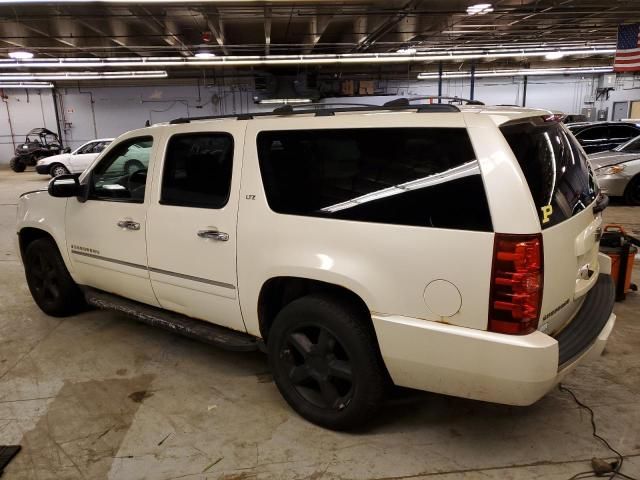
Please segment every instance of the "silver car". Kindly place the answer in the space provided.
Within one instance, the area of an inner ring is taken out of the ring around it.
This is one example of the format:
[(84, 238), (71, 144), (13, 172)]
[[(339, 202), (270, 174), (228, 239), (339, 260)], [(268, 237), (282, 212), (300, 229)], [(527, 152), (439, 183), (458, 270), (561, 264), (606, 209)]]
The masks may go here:
[(606, 195), (623, 197), (628, 204), (635, 205), (640, 205), (640, 135), (611, 150), (588, 155), (600, 187)]

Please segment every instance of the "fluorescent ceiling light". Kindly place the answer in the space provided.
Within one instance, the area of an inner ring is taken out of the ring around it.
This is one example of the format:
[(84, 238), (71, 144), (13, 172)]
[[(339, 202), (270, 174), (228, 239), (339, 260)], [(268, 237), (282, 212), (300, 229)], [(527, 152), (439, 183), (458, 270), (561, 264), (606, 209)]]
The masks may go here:
[(216, 57), (216, 54), (207, 50), (201, 50), (196, 52), (194, 56), (200, 59), (211, 59)]
[(19, 74), (20, 73), (0, 73), (0, 81), (22, 81), (45, 80), (70, 81), (74, 80), (133, 79), (165, 78), (168, 76), (166, 71), (115, 71), (111, 72), (39, 72)]
[(40, 89), (53, 88), (54, 86), (51, 82), (16, 82), (10, 83), (0, 82), (0, 89)]
[(413, 55), (417, 53), (417, 50), (414, 48), (401, 48), (396, 51), (396, 53), (407, 55)]
[[(557, 75), (578, 74), (601, 73), (608, 73), (613, 71), (613, 68), (608, 66), (593, 66), (589, 67), (576, 67), (517, 69), (489, 70), (475, 72), (475, 77), (479, 78), (494, 77), (529, 76)], [(443, 72), (442, 79), (451, 79), (470, 78), (472, 74), (465, 72)], [(421, 80), (439, 79), (438, 73), (421, 73), (416, 77)]]
[(32, 59), (34, 55), (30, 52), (26, 51), (13, 51), (8, 53), (8, 56), (13, 59), (19, 60)]
[(261, 99), (256, 103), (263, 104), (299, 104), (310, 103), (313, 101), (309, 98), (279, 98), (281, 99), (274, 98), (269, 99)]
[(480, 4), (476, 4), (468, 7), (467, 10), (467, 14), (470, 15), (477, 15), (477, 14), (481, 15), (495, 11), (494, 10), (491, 3), (481, 3)]
[(554, 51), (556, 52), (550, 52), (545, 55), (545, 58), (548, 60), (555, 60), (560, 59), (564, 57), (564, 55), (563, 53), (559, 51)]
[(26, 62), (6, 59), (0, 59), (0, 69), (35, 67), (36, 68), (64, 68), (163, 67), (216, 67), (274, 65), (329, 64), (362, 64), (399, 63), (423, 61), (453, 61), (501, 58), (544, 57), (549, 53), (560, 51), (566, 56), (573, 55), (612, 56), (615, 52), (615, 48), (575, 48), (559, 49), (542, 48), (520, 49), (506, 48), (489, 50), (440, 51), (436, 53), (418, 52), (411, 54), (387, 53), (331, 54), (287, 55), (246, 56), (223, 56), (207, 59), (192, 57), (131, 57), (125, 58), (113, 57), (100, 59), (88, 57), (77, 58), (39, 59)]

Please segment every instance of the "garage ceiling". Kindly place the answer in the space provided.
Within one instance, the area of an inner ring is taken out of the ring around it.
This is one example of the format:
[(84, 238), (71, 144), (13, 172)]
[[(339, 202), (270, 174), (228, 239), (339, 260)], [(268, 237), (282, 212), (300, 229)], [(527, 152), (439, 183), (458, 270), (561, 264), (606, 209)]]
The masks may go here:
[[(32, 51), (37, 59), (137, 57), (181, 57), (187, 59), (203, 49), (215, 54), (217, 58), (232, 56), (386, 53), (401, 51), (432, 52), (472, 49), (590, 47), (614, 49), (618, 24), (640, 19), (640, 2), (636, 0), (505, 0), (493, 2), (493, 12), (469, 16), (466, 8), (478, 2), (455, 0), (409, 0), (336, 2), (332, 1), (266, 2), (121, 2), (62, 2), (58, 3), (18, 2), (0, 4), (0, 59), (16, 49)], [(564, 58), (561, 65), (611, 64), (611, 55), (597, 58), (580, 55)]]

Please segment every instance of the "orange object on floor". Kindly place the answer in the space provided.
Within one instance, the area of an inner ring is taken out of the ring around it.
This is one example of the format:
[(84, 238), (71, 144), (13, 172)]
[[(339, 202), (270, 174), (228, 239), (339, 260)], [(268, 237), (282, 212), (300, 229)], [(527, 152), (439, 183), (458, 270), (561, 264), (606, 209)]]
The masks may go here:
[[(620, 271), (622, 266), (622, 262), (626, 262), (626, 269), (624, 281), (624, 287), (623, 292), (629, 292), (631, 289), (631, 278), (635, 257), (638, 251), (637, 247), (630, 245), (626, 247), (622, 245), (626, 236), (624, 228), (620, 225), (615, 224), (605, 225), (603, 233), (616, 234), (621, 237), (621, 246), (600, 245), (600, 251), (610, 257), (612, 261), (611, 270), (611, 275), (616, 285), (616, 289), (618, 292), (618, 283), (621, 281), (620, 276)], [(628, 249), (628, 253), (623, 260), (624, 252)]]

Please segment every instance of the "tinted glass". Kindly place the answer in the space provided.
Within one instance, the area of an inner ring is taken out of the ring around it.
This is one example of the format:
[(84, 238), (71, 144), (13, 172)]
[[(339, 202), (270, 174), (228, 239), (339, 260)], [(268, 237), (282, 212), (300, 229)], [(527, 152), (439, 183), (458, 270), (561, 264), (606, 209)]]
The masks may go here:
[(381, 129), (353, 129), (266, 131), (259, 134), (257, 139), (260, 168), (268, 202), (272, 210), (279, 213), (370, 222), (484, 231), (492, 231), (490, 215), (479, 168), (466, 130), (453, 128), (385, 128)]
[(592, 176), (585, 157), (573, 138), (559, 123), (547, 123), (536, 117), (526, 121), (519, 121), (503, 125), (501, 129), (523, 171), (539, 214), (542, 227), (546, 228), (564, 221), (587, 207), (595, 198), (596, 194)]
[(630, 126), (619, 125), (612, 125), (609, 130), (611, 138), (618, 140), (619, 139), (629, 139), (634, 137), (638, 135), (640, 131)]
[(150, 156), (153, 143), (152, 137), (139, 137), (132, 139), (126, 140), (117, 145), (108, 154), (93, 170), (90, 179), (91, 191), (90, 198), (104, 200), (142, 203), (144, 199), (147, 171)]
[(228, 201), (231, 182), (233, 158), (233, 137), (225, 133), (195, 133), (175, 135), (170, 139), (167, 149), (163, 174), (161, 198), (160, 203), (164, 204), (208, 208), (223, 208)]
[(79, 148), (76, 154), (83, 154), (92, 153), (96, 145), (96, 142), (91, 142)]
[(616, 151), (631, 152), (636, 152), (640, 151), (640, 136), (639, 136), (620, 146), (615, 149)]
[(595, 127), (591, 127), (581, 131), (576, 134), (576, 138), (577, 138), (581, 141), (589, 141), (602, 140), (604, 141), (608, 139), (608, 126), (597, 126)]

